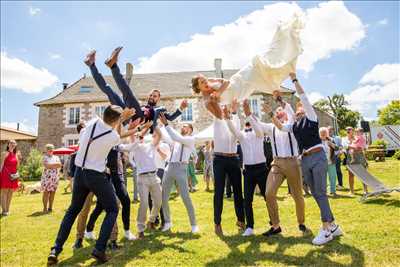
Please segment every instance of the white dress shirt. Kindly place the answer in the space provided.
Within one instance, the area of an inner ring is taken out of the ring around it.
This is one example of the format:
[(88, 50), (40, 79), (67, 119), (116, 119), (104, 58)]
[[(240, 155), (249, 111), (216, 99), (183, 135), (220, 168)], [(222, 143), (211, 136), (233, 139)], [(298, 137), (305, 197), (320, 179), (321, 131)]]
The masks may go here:
[[(229, 129), (226, 121), (225, 120), (215, 119), (214, 124), (214, 152), (219, 153), (237, 153), (237, 141), (238, 141), (236, 137)], [(233, 115), (232, 119), (233, 125), (235, 129), (240, 130), (240, 121), (237, 115)]]
[(240, 131), (234, 126), (231, 120), (226, 120), (229, 129), (235, 136), (240, 142), (243, 154), (243, 161), (244, 165), (253, 165), (267, 162), (265, 157), (263, 141), (264, 139), (263, 135), (257, 136), (254, 130), (250, 131), (251, 132)]
[(172, 140), (173, 141), (172, 146), (172, 154), (170, 159), (169, 162), (181, 162), (188, 163), (189, 161), (190, 156), (193, 151), (195, 151), (195, 138), (192, 136), (183, 136), (172, 128), (171, 126), (167, 125), (165, 128), (168, 134)]
[(159, 152), (156, 153), (155, 158), (156, 165), (157, 169), (164, 169), (166, 165), (167, 160), (169, 159), (171, 155), (171, 151), (169, 145), (163, 142), (160, 142), (159, 146), (158, 146), (162, 153), (166, 154), (166, 158), (164, 160), (161, 156)]
[(111, 127), (103, 122), (100, 118), (95, 118), (87, 123), (87, 126), (81, 131), (79, 141), (80, 146), (75, 159), (75, 166), (82, 167), (84, 155), (87, 148), (88, 143), (94, 125), (96, 122), (96, 126), (93, 137), (95, 137), (107, 131), (111, 130), (111, 132), (95, 140), (90, 144), (84, 168), (94, 170), (100, 172), (104, 172), (106, 168), (106, 160), (111, 148), (119, 144), (120, 142), (120, 137), (118, 133)]
[[(248, 117), (249, 121), (257, 135), (261, 135), (262, 136), (267, 135), (270, 137), (273, 154), (274, 157), (290, 157), (299, 155), (298, 149), (298, 145), (295, 137), (292, 132), (287, 132), (280, 130), (272, 123), (265, 123), (258, 121), (253, 115)], [(289, 135), (290, 133), (292, 143), (293, 155), (292, 155)], [(275, 127), (275, 141), (273, 135), (273, 130)]]
[(137, 171), (138, 176), (143, 173), (156, 171), (157, 168), (155, 158), (157, 153), (156, 148), (152, 143), (141, 143), (137, 141), (130, 144), (121, 144), (117, 147), (123, 151), (129, 151), (132, 155), (135, 160)]

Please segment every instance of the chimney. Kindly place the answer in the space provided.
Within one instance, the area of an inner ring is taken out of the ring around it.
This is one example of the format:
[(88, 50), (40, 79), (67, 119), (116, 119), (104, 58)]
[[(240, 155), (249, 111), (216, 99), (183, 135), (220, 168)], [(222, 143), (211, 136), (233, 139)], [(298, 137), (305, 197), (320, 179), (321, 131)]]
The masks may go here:
[(20, 129), (20, 123), (17, 123), (17, 131), (21, 130)]
[(63, 90), (67, 89), (68, 85), (68, 83), (62, 83), (63, 89)]
[(132, 80), (133, 72), (133, 68), (134, 70), (133, 64), (132, 64), (128, 62), (127, 64), (126, 62), (126, 73), (125, 78), (128, 84), (130, 84), (131, 78)]
[(217, 78), (221, 78), (223, 77), (222, 68), (222, 59), (220, 58), (215, 58), (214, 60), (215, 74)]

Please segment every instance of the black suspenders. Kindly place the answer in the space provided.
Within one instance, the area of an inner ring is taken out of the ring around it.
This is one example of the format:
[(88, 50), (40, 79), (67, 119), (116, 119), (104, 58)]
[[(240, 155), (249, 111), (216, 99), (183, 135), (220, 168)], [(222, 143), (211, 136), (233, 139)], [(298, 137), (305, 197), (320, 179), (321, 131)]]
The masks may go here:
[(273, 140), (275, 152), (275, 156), (278, 157), (278, 153), (276, 144), (276, 140), (275, 135), (276, 128), (277, 127), (273, 126)]
[[(278, 153), (276, 144), (276, 140), (275, 135), (276, 128), (277, 127), (273, 126), (273, 140), (275, 152), (276, 155), (274, 156), (278, 157)], [(294, 151), (293, 147), (292, 140), (290, 132), (288, 132), (288, 136), (289, 140), (291, 153), (292, 157), (294, 156)]]
[(97, 123), (98, 122), (94, 123), (89, 140), (87, 145), (86, 148), (82, 164), (82, 169), (84, 169), (88, 152), (90, 146), (93, 141), (103, 136), (112, 132), (112, 130), (109, 130), (105, 132), (94, 137), (93, 137)]
[[(180, 153), (180, 157), (179, 162), (182, 162), (183, 153), (184, 145), (183, 143), (179, 143), (181, 146)], [(173, 152), (174, 152), (175, 142), (172, 147), (172, 153), (171, 151), (170, 161), (172, 160)]]

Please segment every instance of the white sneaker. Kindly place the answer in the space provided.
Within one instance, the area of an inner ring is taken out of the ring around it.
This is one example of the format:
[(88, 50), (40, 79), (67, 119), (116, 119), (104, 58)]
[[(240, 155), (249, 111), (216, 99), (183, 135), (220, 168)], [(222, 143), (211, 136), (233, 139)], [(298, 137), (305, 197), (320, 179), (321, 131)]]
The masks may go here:
[(194, 234), (199, 232), (199, 227), (197, 225), (193, 225), (191, 228), (191, 232)]
[(249, 236), (254, 235), (254, 230), (251, 228), (246, 228), (245, 232), (241, 235), (244, 236)]
[(343, 233), (339, 225), (337, 225), (333, 223), (330, 228), (331, 233), (333, 237), (339, 236), (343, 235)]
[(322, 245), (332, 240), (333, 238), (333, 236), (330, 230), (328, 229), (329, 230), (320, 229), (319, 233), (312, 241), (313, 244), (316, 245)]
[(85, 239), (92, 240), (96, 240), (96, 238), (92, 230), (92, 232), (87, 232), (85, 231), (84, 235)]
[(124, 233), (124, 236), (127, 240), (132, 241), (137, 239), (136, 236), (131, 233), (130, 230), (126, 230)]
[(165, 232), (171, 229), (172, 225), (172, 223), (165, 223), (162, 229), (160, 230), (163, 232)]

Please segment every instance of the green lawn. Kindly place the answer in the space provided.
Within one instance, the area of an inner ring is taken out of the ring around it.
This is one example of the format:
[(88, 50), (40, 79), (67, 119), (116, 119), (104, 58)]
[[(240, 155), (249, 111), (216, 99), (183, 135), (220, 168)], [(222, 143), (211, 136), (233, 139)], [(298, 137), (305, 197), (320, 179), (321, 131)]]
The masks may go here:
[[(200, 231), (199, 235), (191, 235), (187, 214), (179, 197), (170, 201), (174, 226), (172, 233), (147, 233), (145, 240), (130, 242), (120, 241), (124, 248), (114, 253), (108, 266), (283, 266), (291, 265), (310, 266), (400, 266), (400, 227), (399, 219), (400, 193), (395, 193), (377, 198), (363, 204), (358, 201), (359, 197), (355, 198), (347, 197), (348, 192), (339, 192), (341, 197), (330, 200), (337, 221), (342, 227), (345, 233), (343, 237), (337, 239), (322, 247), (311, 246), (312, 236), (302, 237), (297, 229), (294, 203), (287, 193), (286, 182), (279, 192), (279, 204), (283, 231), (282, 235), (268, 239), (260, 235), (267, 227), (267, 211), (262, 197), (256, 197), (254, 203), (256, 236), (245, 238), (238, 233), (235, 224), (233, 201), (225, 199), (223, 217), (222, 221), (225, 237), (219, 238), (213, 234), (213, 222), (212, 193), (204, 191), (204, 183), (200, 182), (199, 191), (192, 194)], [(15, 195), (12, 203), (10, 216), (1, 218), (1, 266), (45, 266), (49, 249), (53, 243), (62, 217), (69, 204), (71, 194), (62, 194), (62, 188), (56, 196), (53, 214), (37, 216), (41, 210), (41, 195)], [(90, 266), (96, 263), (89, 256), (94, 244), (84, 241), (84, 248), (75, 252), (71, 249), (75, 235), (75, 225), (60, 257), (60, 266)], [(400, 161), (388, 160), (383, 163), (370, 162), (370, 171), (389, 186), (399, 186)], [(306, 197), (306, 223), (316, 235), (320, 224), (318, 208), (312, 198)], [(135, 224), (138, 204), (133, 204), (132, 209), (133, 231), (136, 232)], [(361, 194), (361, 183), (356, 181), (357, 192)], [(101, 217), (94, 232), (98, 233)], [(119, 217), (120, 230), (123, 224)], [(129, 180), (129, 188), (131, 193), (131, 180)], [(344, 178), (347, 185), (347, 173)], [(62, 181), (60, 188), (65, 185)]]

